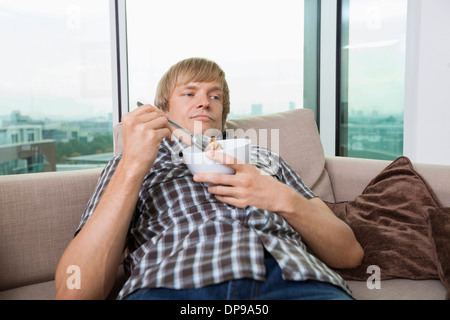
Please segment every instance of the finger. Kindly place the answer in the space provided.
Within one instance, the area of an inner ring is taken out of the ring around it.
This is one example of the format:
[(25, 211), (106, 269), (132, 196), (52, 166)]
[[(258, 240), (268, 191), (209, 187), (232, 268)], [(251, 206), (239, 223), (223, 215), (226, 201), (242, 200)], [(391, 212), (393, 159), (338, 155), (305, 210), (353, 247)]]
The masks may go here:
[(170, 129), (166, 128), (162, 128), (155, 130), (155, 131), (157, 135), (158, 140), (160, 141), (165, 138), (169, 140), (171, 140), (171, 136), (172, 136)]
[(155, 115), (150, 115), (146, 116), (142, 116), (140, 120), (142, 120), (142, 124), (143, 124), (149, 129), (158, 129), (167, 128), (171, 133), (171, 128), (166, 117), (163, 117)]
[(212, 194), (220, 196), (225, 196), (229, 197), (238, 198), (239, 195), (238, 188), (237, 188), (230, 186), (223, 185), (219, 185), (215, 184), (217, 185), (211, 185), (208, 187), (208, 191)]
[(136, 109), (131, 112), (137, 115), (139, 115), (147, 113), (157, 113), (161, 115), (162, 116), (166, 116), (164, 112), (156, 107), (153, 106), (149, 104), (145, 104), (147, 105), (143, 105)]
[(229, 186), (234, 186), (235, 184), (235, 180), (236, 180), (234, 175), (229, 175), (214, 173), (198, 173), (194, 175), (194, 181), (199, 182), (205, 183), (209, 183), (214, 185)]
[(148, 112), (139, 115), (135, 115), (135, 118), (138, 122), (143, 123), (151, 122), (156, 120), (160, 119), (168, 123), (167, 118), (156, 112)]
[(123, 127), (137, 128), (144, 124), (142, 128), (146, 130), (148, 129), (165, 128), (171, 130), (171, 127), (169, 126), (168, 119), (160, 114), (156, 112), (146, 112), (148, 113), (134, 114), (129, 114), (125, 115), (122, 121)]

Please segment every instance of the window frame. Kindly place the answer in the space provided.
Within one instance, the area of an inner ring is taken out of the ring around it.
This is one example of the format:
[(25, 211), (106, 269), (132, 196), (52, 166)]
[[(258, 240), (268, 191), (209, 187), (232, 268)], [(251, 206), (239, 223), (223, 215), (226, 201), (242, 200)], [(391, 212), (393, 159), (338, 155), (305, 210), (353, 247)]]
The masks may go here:
[(342, 50), (341, 48), (349, 45), (349, 0), (337, 0), (337, 8), (336, 35), (337, 33), (336, 42), (336, 118), (335, 141), (335, 155), (340, 156), (347, 157), (348, 155), (345, 148), (341, 148), (341, 141), (342, 137), (348, 135), (348, 130), (346, 130), (340, 125), (343, 123), (348, 123), (348, 107), (342, 101), (348, 101), (348, 86), (342, 86), (342, 79), (348, 79), (348, 66), (349, 60), (348, 51)]
[(120, 123), (123, 116), (129, 112), (128, 67), (127, 40), (126, 17), (126, 0), (110, 0), (111, 43), (112, 69), (113, 107), (113, 125)]
[(337, 55), (339, 36), (338, 23), (339, 19), (338, 0), (323, 0), (321, 3), (320, 14), (321, 18), (320, 33), (320, 121), (318, 124), (325, 156), (336, 156), (336, 147), (338, 124), (337, 93), (339, 89), (339, 65)]
[(318, 127), (320, 128), (321, 116), (320, 117), (321, 89), (321, 78), (320, 74), (321, 64), (321, 12), (322, 0), (305, 0), (304, 25), (304, 70), (303, 107), (314, 111)]

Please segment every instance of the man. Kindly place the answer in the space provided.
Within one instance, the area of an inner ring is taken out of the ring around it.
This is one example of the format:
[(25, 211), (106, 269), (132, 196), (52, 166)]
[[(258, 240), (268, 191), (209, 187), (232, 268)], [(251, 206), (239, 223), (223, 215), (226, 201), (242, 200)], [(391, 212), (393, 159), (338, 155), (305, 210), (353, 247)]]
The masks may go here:
[[(233, 163), (229, 157), (220, 152), (210, 152), (209, 157), (232, 167), (236, 171), (236, 175), (202, 174), (192, 176), (184, 164), (174, 163), (172, 156), (186, 137), (171, 140), (174, 129), (168, 124), (168, 118), (192, 132), (200, 126), (202, 132), (212, 129), (223, 130), (230, 106), (229, 92), (224, 73), (216, 63), (205, 59), (195, 58), (181, 61), (170, 69), (161, 79), (155, 100), (156, 108), (150, 105), (143, 106), (124, 116), (122, 120), (124, 144), (123, 153), (114, 159), (105, 167), (94, 194), (89, 202), (75, 237), (62, 256), (56, 272), (57, 298), (104, 299), (112, 288), (124, 249), (129, 249), (124, 265), (130, 276), (119, 294), (119, 299), (257, 299), (348, 299), (350, 293), (344, 281), (329, 268), (350, 268), (360, 264), (363, 252), (352, 231), (346, 224), (334, 216), (327, 206), (306, 187), (298, 176), (284, 161), (280, 160), (277, 176), (263, 175), (254, 165)], [(77, 265), (81, 273), (81, 288), (73, 291), (67, 287), (67, 267)], [(267, 150), (256, 148), (253, 152), (263, 161), (271, 162), (273, 155)]]

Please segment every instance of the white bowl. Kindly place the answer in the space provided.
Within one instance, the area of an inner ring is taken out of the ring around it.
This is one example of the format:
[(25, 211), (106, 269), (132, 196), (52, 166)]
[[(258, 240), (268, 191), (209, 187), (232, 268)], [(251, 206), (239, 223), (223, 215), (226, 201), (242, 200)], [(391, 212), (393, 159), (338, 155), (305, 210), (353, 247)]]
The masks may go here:
[[(224, 164), (212, 160), (207, 157), (205, 152), (202, 151), (195, 147), (189, 147), (183, 150), (183, 160), (193, 175), (197, 173), (215, 173), (228, 174), (230, 175), (235, 174), (235, 170)], [(228, 140), (219, 140), (218, 142), (223, 145), (223, 150), (219, 151), (227, 154), (238, 160), (241, 163), (250, 163), (251, 143), (250, 139), (230, 139)]]

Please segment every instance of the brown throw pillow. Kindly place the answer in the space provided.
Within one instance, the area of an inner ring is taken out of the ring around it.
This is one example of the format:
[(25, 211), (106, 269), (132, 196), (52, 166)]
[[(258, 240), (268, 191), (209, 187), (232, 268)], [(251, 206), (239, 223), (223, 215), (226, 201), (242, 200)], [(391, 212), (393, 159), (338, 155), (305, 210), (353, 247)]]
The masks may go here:
[(435, 250), (439, 276), (441, 280), (447, 288), (447, 295), (446, 299), (450, 301), (450, 208), (430, 208), (427, 213), (429, 218), (429, 234), (431, 242)]
[(360, 196), (354, 200), (335, 204), (327, 203), (334, 213), (351, 227), (365, 252), (364, 260), (360, 266), (354, 269), (336, 270), (347, 280), (367, 280), (370, 275), (367, 270), (369, 266), (379, 266), (381, 279), (403, 278), (410, 279), (439, 279), (437, 268), (435, 263), (433, 246), (428, 236), (428, 220), (426, 212), (429, 208), (439, 208), (440, 205), (436, 197), (428, 185), (414, 169), (409, 159), (405, 157), (401, 157), (393, 162), (371, 181)]

